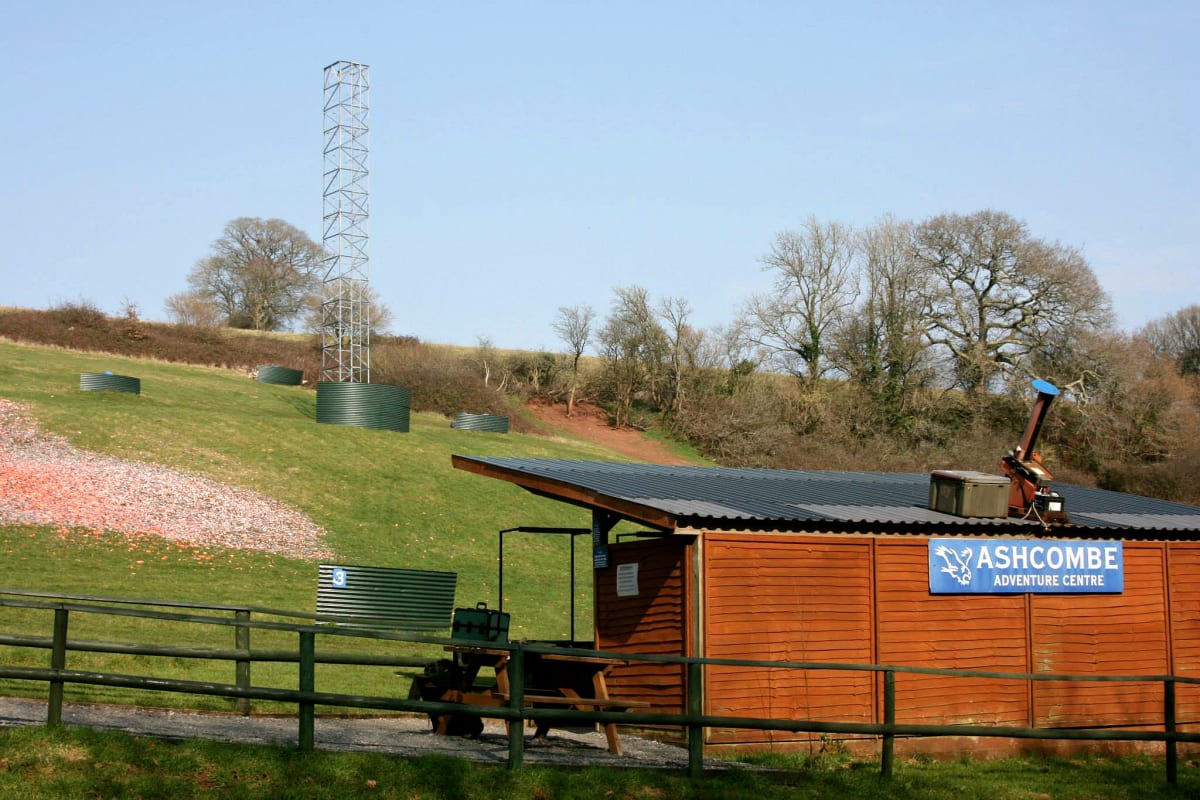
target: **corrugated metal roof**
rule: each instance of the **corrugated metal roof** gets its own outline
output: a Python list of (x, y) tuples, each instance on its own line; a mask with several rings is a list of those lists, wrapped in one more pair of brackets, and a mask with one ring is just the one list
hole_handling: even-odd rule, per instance
[[(516, 477), (539, 479), (613, 500), (636, 504), (671, 515), (693, 526), (727, 527), (738, 522), (781, 523), (793, 528), (806, 521), (905, 525), (1034, 525), (1011, 519), (962, 518), (928, 509), (930, 475), (926, 473), (808, 471), (656, 465), (550, 459), (455, 456), (461, 460), (505, 471)], [(1200, 532), (1200, 507), (1133, 495), (1055, 482), (1054, 488), (1064, 496), (1070, 521), (1077, 527)]]

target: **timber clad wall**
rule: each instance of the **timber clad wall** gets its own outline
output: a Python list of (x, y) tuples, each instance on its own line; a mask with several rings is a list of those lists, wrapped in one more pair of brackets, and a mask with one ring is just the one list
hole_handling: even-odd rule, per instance
[[(1067, 674), (1138, 674), (1161, 675), (1170, 673), (1166, 596), (1164, 592), (1164, 545), (1125, 543), (1125, 593), (1118, 595), (1041, 595), (1032, 597), (1034, 671)], [(1037, 725), (1046, 726), (1069, 726), (1121, 720), (1125, 724), (1162, 724), (1162, 689), (1154, 684), (1118, 684), (1042, 683), (1034, 688)]]
[[(702, 613), (699, 655), (722, 658), (924, 666), (1021, 673), (1200, 676), (1200, 542), (1124, 542), (1124, 592), (1120, 594), (1059, 594), (934, 595), (929, 592), (928, 540), (917, 537), (868, 537), (733, 533), (703, 533), (700, 598), (684, 578), (693, 550), (668, 539), (613, 546), (611, 568), (597, 571), (597, 628), (601, 649), (684, 654), (689, 607)], [(1041, 682), (897, 674), (897, 721), (910, 723), (1054, 726), (1162, 724), (1162, 684)], [(708, 667), (704, 698), (708, 714), (844, 721), (881, 721), (880, 681), (874, 676), (854, 671), (797, 671)], [(642, 594), (636, 598), (616, 598), (615, 565), (624, 561), (639, 562)], [(1200, 728), (1200, 689), (1178, 687), (1178, 716), (1183, 730)], [(637, 693), (651, 701), (654, 682), (681, 677), (646, 673), (631, 676), (618, 669), (621, 694)], [(783, 741), (803, 738), (789, 734), (712, 730), (710, 743)]]
[[(1168, 551), (1170, 575), (1171, 649), (1173, 659), (1172, 672), (1180, 676), (1200, 677), (1200, 546), (1172, 546)], [(1177, 688), (1178, 714), (1180, 721), (1200, 722), (1200, 688), (1180, 684)]]
[[(677, 540), (614, 543), (609, 550), (609, 567), (595, 572), (596, 636), (598, 650), (676, 656), (687, 655), (685, 634), (689, 617), (684, 602), (689, 548)], [(651, 703), (654, 711), (682, 713), (685, 706), (683, 691), (685, 670), (681, 665), (639, 663), (613, 670), (607, 680), (610, 694)], [(618, 597), (616, 583), (617, 566), (626, 563), (638, 563), (638, 594), (633, 597)]]
[[(873, 642), (871, 618), (871, 542), (777, 536), (753, 537), (709, 534), (705, 539), (705, 656), (716, 658), (871, 663)], [(873, 678), (865, 672), (748, 669), (709, 667), (705, 699), (708, 714), (869, 721), (874, 718)], [(793, 737), (787, 733), (712, 730), (709, 741), (766, 741)]]
[[(899, 542), (878, 541), (876, 546), (878, 651), (872, 663), (914, 666), (1028, 673), (1027, 624), (1024, 595), (985, 595), (963, 596), (931, 595), (929, 590), (927, 544), (923, 539)], [(897, 675), (897, 721), (911, 723), (1028, 725), (1028, 691), (1025, 682), (951, 678), (934, 675)]]

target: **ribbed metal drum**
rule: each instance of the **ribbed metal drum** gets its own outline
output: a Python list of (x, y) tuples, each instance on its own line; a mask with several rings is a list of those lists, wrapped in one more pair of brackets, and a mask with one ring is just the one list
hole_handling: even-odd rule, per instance
[(509, 433), (509, 418), (505, 416), (459, 412), (451, 423), (451, 427), (464, 430), (504, 433)]
[(410, 394), (408, 389), (391, 385), (375, 383), (319, 382), (317, 388), (317, 423), (347, 425), (403, 432), (409, 432)]
[(302, 384), (303, 371), (292, 369), (277, 365), (262, 365), (257, 368), (258, 381), (267, 384), (294, 386)]
[(317, 615), (343, 618), (346, 622), (394, 627), (399, 629), (445, 635), (451, 626), (457, 578), (456, 572), (429, 571), (412, 569), (320, 564), (318, 574)]
[(140, 394), (140, 378), (117, 375), (107, 371), (103, 373), (80, 373), (80, 389), (84, 391), (115, 391), (136, 394)]

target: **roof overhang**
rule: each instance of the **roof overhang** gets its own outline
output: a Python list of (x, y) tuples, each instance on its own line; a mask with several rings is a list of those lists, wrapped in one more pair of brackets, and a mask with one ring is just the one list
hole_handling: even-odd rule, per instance
[(507, 481), (521, 487), (534, 494), (592, 510), (606, 511), (626, 519), (656, 528), (665, 532), (674, 532), (679, 528), (678, 516), (655, 507), (612, 496), (565, 480), (539, 475), (534, 475), (518, 469), (485, 462), (468, 456), (452, 455), (451, 459), (453, 467), (476, 474)]

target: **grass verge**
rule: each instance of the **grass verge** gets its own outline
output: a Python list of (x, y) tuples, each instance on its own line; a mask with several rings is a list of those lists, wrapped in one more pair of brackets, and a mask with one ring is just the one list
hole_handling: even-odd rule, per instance
[(873, 800), (879, 796), (907, 800), (1083, 800), (1120, 800), (1197, 797), (1200, 780), (1193, 765), (1183, 770), (1175, 787), (1164, 783), (1160, 761), (1140, 758), (1067, 760), (1011, 759), (996, 761), (915, 762), (902, 764), (893, 780), (885, 781), (877, 773), (877, 763), (847, 761), (769, 771), (738, 769), (710, 773), (696, 783), (672, 771), (593, 768), (574, 770), (532, 767), (517, 771), (440, 757), (405, 759), (377, 753), (302, 753), (289, 748), (196, 741), (172, 742), (77, 728), (0, 728), (0, 798), (56, 800), (85, 797), (159, 798), (296, 798), (360, 797), (417, 799), (448, 798), (463, 800), (506, 798), (570, 799), (717, 798)]

